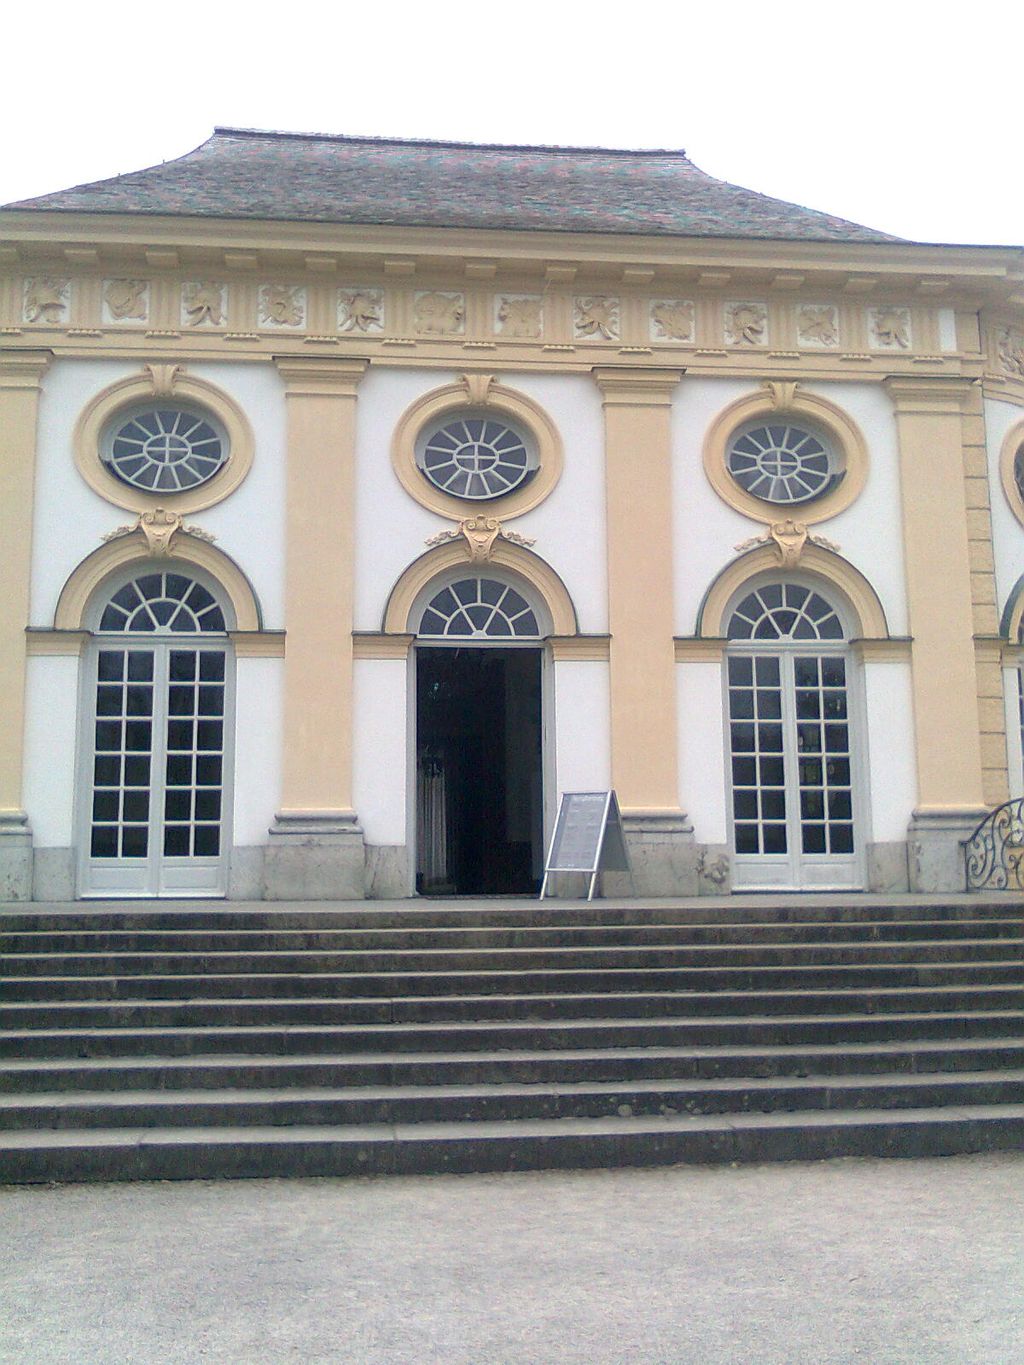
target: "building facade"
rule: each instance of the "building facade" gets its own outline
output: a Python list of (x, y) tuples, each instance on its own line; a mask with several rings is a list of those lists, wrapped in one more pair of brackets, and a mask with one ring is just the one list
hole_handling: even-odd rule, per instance
[(0, 603), (0, 899), (183, 895), (286, 899), (530, 892), (536, 888), (561, 791), (616, 788), (639, 895), (726, 894), (732, 889), (960, 890), (964, 839), (990, 808), (1024, 791), (1021, 688), (1024, 566), (1024, 254), (1017, 248), (920, 246), (710, 179), (679, 153), (473, 147), (221, 130), (181, 161), (9, 207), (0, 213), (0, 417), (4, 594)]

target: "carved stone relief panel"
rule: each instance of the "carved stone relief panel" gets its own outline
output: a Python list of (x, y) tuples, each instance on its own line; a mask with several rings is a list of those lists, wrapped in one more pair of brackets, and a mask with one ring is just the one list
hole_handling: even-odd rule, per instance
[(263, 284), (258, 289), (258, 318), (261, 326), (276, 329), (300, 329), (305, 326), (307, 309), (306, 290), (302, 287), (277, 284)]
[(465, 326), (465, 296), (461, 293), (446, 293), (435, 291), (415, 293), (414, 300), (414, 324), (417, 332), (427, 335), (451, 336), (463, 334)]
[(218, 327), (226, 323), (226, 287), (222, 284), (205, 281), (185, 284), (182, 288), (181, 309), (181, 321), (183, 325), (192, 327), (209, 326)]
[(890, 350), (908, 350), (911, 346), (911, 320), (910, 309), (905, 307), (881, 307), (868, 309), (868, 328), (870, 344), (873, 349)]
[(596, 295), (574, 297), (573, 306), (574, 338), (581, 340), (601, 340), (614, 341), (620, 339), (620, 300), (616, 297)]
[(839, 343), (839, 320), (837, 307), (833, 305), (806, 303), (798, 307), (796, 316), (798, 344), (802, 347), (814, 349), (827, 349), (837, 347)]
[(494, 298), (494, 331), (507, 339), (534, 340), (541, 338), (543, 329), (543, 301), (540, 295), (499, 295)]
[(768, 318), (766, 306), (761, 302), (738, 301), (725, 304), (725, 339), (728, 344), (744, 346), (758, 346), (766, 344), (768, 340)]
[(692, 301), (682, 300), (652, 300), (650, 304), (649, 319), (649, 335), (651, 340), (672, 341), (690, 343), (695, 340), (695, 306)]
[(148, 281), (133, 279), (108, 279), (103, 281), (102, 290), (102, 319), (103, 323), (126, 322), (143, 322), (148, 320), (150, 305), (150, 287)]
[(1004, 327), (997, 333), (996, 342), (999, 364), (1004, 373), (1013, 378), (1024, 379), (1024, 331)]
[(68, 315), (70, 296), (70, 281), (53, 277), (38, 277), (24, 280), (23, 307), (23, 320), (30, 323), (36, 322), (54, 324), (65, 321)]
[(379, 288), (360, 288), (351, 287), (339, 289), (337, 299), (337, 325), (340, 332), (367, 334), (381, 332), (384, 327), (384, 291)]

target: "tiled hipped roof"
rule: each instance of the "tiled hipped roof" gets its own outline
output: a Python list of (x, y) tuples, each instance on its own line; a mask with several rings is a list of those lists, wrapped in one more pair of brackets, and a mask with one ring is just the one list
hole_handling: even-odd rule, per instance
[(836, 217), (774, 199), (706, 175), (681, 152), (485, 146), (447, 143), (217, 129), (209, 140), (181, 158), (148, 169), (16, 203), (7, 208), (69, 212), (160, 215), (418, 227), (523, 230), (882, 243), (898, 239)]

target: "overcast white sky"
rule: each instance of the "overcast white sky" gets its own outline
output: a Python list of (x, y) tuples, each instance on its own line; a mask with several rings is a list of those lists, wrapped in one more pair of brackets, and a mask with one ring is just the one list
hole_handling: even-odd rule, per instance
[(264, 7), (181, 0), (165, 6), (101, 0), (67, 9), (25, 5), (5, 21), (7, 59), (0, 89), (4, 145), (0, 151), (0, 204), (135, 170), (183, 154), (204, 140), (216, 125), (489, 142), (684, 148), (697, 165), (715, 176), (914, 240), (1024, 244), (1024, 123), (1021, 119), (1020, 62), (1024, 29), (1022, 0), (991, 0), (970, 6), (927, 0), (807, 0), (647, 3), (512, 3), (389, 0), (359, 6), (314, 0)]

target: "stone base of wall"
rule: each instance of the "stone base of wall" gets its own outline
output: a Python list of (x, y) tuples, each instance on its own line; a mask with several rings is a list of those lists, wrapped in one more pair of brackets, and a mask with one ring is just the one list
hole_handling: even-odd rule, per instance
[(22, 812), (0, 815), (0, 901), (22, 902), (32, 900), (33, 864), (32, 836), (27, 818)]
[(880, 893), (905, 893), (910, 889), (908, 863), (908, 849), (906, 841), (895, 841), (867, 844), (866, 891)]
[(263, 872), (263, 897), (268, 900), (359, 900), (365, 897), (365, 847), (362, 829), (353, 817), (279, 815), (270, 831), (270, 838), (265, 852)]
[(985, 808), (971, 808), (959, 811), (929, 812), (914, 812), (908, 831), (908, 857), (910, 890), (923, 893), (962, 892), (965, 888), (965, 869), (963, 844), (986, 813)]

